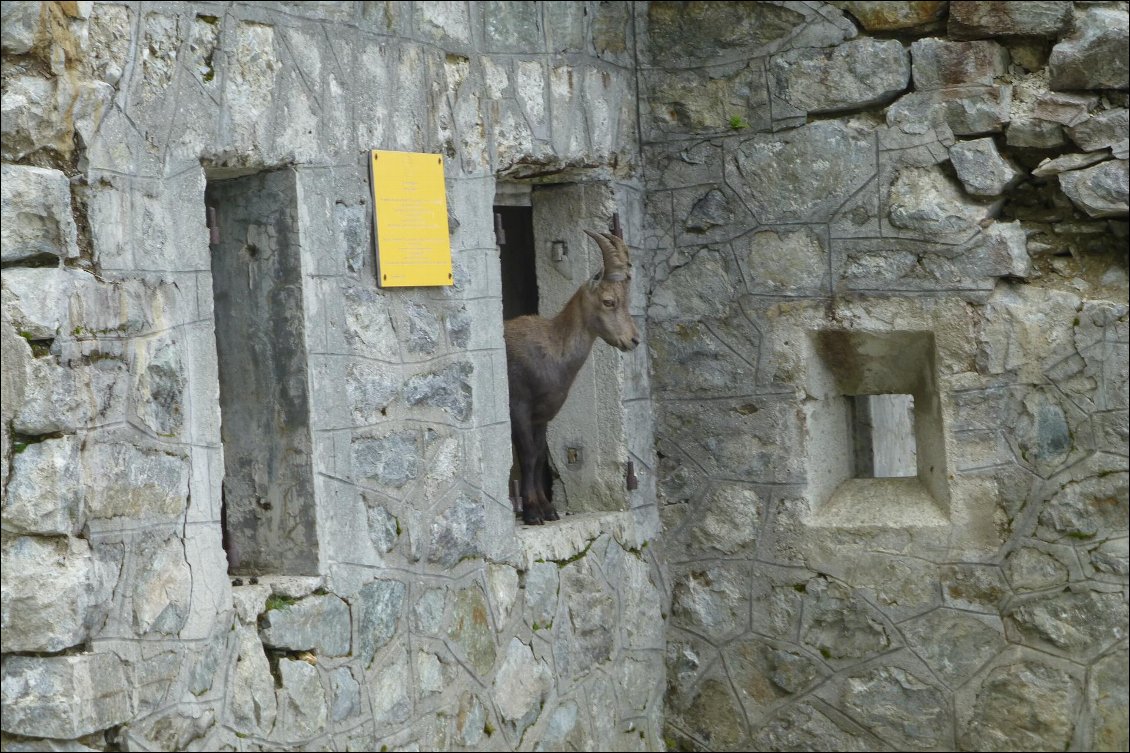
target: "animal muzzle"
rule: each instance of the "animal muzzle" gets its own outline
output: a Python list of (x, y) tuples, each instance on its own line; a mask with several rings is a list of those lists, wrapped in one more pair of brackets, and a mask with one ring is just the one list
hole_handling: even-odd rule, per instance
[(634, 350), (640, 343), (640, 339), (638, 335), (633, 335), (628, 339), (621, 339), (615, 346), (623, 352), (628, 352)]

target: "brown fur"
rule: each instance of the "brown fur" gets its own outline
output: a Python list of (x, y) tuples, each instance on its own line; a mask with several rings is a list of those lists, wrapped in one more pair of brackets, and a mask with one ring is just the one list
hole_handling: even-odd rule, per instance
[(555, 417), (564, 403), (574, 379), (587, 358), (597, 337), (627, 353), (639, 344), (639, 333), (628, 311), (630, 275), (627, 247), (620, 238), (607, 234), (601, 235), (585, 230), (597, 242), (604, 254), (604, 271), (600, 276), (582, 284), (558, 315), (549, 320), (536, 315), (518, 317), (504, 322), (510, 396), (510, 413), (513, 443), (519, 459), (524, 522), (535, 525), (560, 518), (545, 493), (544, 466), (548, 451), (546, 439), (547, 423)]

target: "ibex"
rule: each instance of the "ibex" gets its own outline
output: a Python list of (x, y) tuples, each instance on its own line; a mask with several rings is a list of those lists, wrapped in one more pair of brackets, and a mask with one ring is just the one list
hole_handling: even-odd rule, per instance
[(512, 435), (521, 473), (520, 491), (523, 521), (530, 526), (560, 519), (545, 491), (546, 480), (544, 473), (548, 451), (546, 435), (548, 422), (555, 417), (564, 403), (574, 379), (588, 357), (596, 336), (625, 353), (639, 345), (639, 333), (629, 313), (630, 262), (628, 248), (622, 239), (610, 233), (600, 234), (585, 230), (597, 243), (603, 255), (603, 271), (581, 285), (559, 314), (550, 320), (537, 315), (521, 316), (504, 322)]

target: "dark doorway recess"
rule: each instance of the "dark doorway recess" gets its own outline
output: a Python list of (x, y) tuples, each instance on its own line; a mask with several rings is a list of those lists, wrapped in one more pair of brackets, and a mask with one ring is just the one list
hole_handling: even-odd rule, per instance
[(524, 315), (539, 313), (535, 244), (532, 207), (495, 206), (494, 210), (499, 239), (504, 320)]
[(313, 452), (310, 425), (301, 259), (297, 222), (297, 186), (294, 170), (279, 169), (228, 179), (209, 179), (205, 189), (206, 217), (210, 229), (211, 265), (224, 461), (221, 518), (230, 575), (316, 575), (319, 561), (314, 494)]
[[(504, 320), (520, 316), (540, 313), (537, 278), (536, 253), (533, 223), (533, 211), (531, 206), (494, 206), (495, 226), (500, 255), (503, 313)], [(557, 476), (547, 456), (545, 463), (545, 491), (548, 498), (553, 502), (553, 481)], [(511, 485), (521, 476), (515, 461), (510, 472)]]

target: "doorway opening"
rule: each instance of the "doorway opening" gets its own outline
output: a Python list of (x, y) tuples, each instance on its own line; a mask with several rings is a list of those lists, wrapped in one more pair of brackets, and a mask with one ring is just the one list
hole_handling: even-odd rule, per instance
[[(533, 219), (533, 212), (526, 193), (525, 205), (506, 205), (496, 204), (494, 208), (495, 230), (500, 256), (503, 315), (503, 321), (521, 316), (540, 314)], [(545, 462), (545, 493), (550, 501), (554, 502), (554, 486), (559, 484), (559, 477), (547, 455)], [(512, 461), (509, 479), (510, 494), (515, 495), (516, 483), (520, 477), (516, 453)]]
[(230, 575), (276, 574), (316, 575), (319, 558), (317, 536), (301, 262), (298, 244), (296, 171), (283, 168), (234, 177), (209, 175), (205, 191), (206, 216), (210, 234), (211, 269), (224, 465), (221, 515)]
[[(583, 284), (603, 270), (602, 252), (584, 230), (607, 231), (620, 211), (613, 185), (603, 179), (585, 182), (542, 184), (500, 181), (496, 186), (494, 217), (500, 254), (504, 318), (535, 312), (548, 319), (557, 315)], [(598, 338), (571, 386), (567, 400), (556, 417), (550, 421), (547, 432), (549, 493), (557, 512), (571, 514), (628, 510), (631, 504), (628, 462), (632, 457), (627, 426), (626, 402), (632, 373), (640, 368), (641, 350), (625, 355)]]

